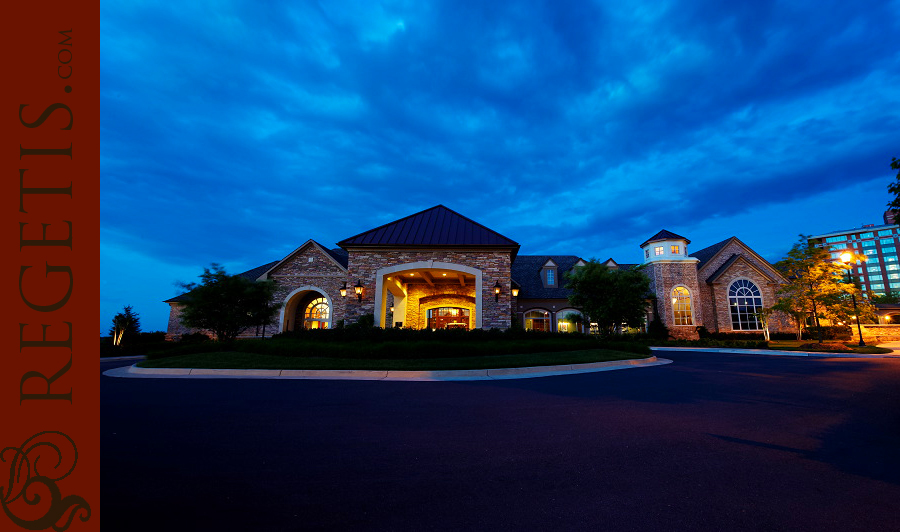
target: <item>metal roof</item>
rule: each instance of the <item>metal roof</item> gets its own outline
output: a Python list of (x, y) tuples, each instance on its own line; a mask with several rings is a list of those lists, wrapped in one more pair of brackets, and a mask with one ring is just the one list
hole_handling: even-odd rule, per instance
[(639, 246), (642, 247), (647, 244), (653, 242), (669, 240), (684, 240), (688, 244), (692, 243), (688, 239), (682, 236), (678, 235), (666, 230), (662, 230)]
[(341, 248), (366, 246), (381, 247), (389, 246), (393, 247), (404, 246), (496, 247), (519, 248), (519, 244), (508, 238), (442, 205), (439, 205), (348, 238), (338, 243)]

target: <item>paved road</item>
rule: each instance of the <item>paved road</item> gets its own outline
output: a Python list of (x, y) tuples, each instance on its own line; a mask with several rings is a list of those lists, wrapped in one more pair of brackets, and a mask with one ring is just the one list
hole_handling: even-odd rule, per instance
[(656, 353), (675, 362), (666, 366), (524, 380), (461, 382), (409, 382), (224, 379), (102, 379), (102, 523), (105, 531), (167, 530), (558, 530), (875, 531), (900, 529), (900, 359), (817, 359), (700, 353)]

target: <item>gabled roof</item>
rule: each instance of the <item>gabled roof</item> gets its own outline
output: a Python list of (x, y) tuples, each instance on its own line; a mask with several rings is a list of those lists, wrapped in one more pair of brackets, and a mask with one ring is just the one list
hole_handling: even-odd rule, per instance
[(740, 254), (734, 254), (710, 275), (706, 280), (706, 284), (712, 284), (736, 262), (739, 260), (743, 260), (746, 264), (761, 275), (773, 282), (777, 281), (768, 273), (764, 271)]
[[(268, 263), (246, 271), (236, 275), (252, 280), (256, 280), (263, 274), (280, 262), (281, 261), (275, 261)], [(165, 303), (169, 303), (185, 301), (190, 292), (187, 292), (164, 301)]]
[(267, 270), (261, 273), (259, 277), (263, 277), (282, 264), (288, 261), (293, 257), (309, 246), (317, 247), (322, 253), (335, 262), (335, 264), (345, 270), (348, 266), (347, 252), (343, 250), (329, 250), (321, 244), (314, 240), (310, 239), (302, 245), (297, 248), (282, 259), (274, 264)]
[[(575, 264), (582, 260), (579, 256), (571, 256), (520, 255), (516, 257), (511, 267), (511, 278), (520, 288), (519, 299), (566, 299), (572, 291), (563, 287), (566, 283), (564, 275), (573, 268)], [(556, 287), (544, 287), (540, 273), (547, 261), (552, 260), (557, 265), (558, 279)]]
[(642, 247), (649, 243), (668, 240), (682, 240), (686, 242), (686, 244), (690, 244), (690, 240), (682, 236), (678, 235), (666, 230), (662, 230), (639, 246)]
[(698, 270), (700, 269), (726, 246), (733, 240), (738, 240), (733, 235), (732, 237), (690, 254), (689, 256), (699, 259), (699, 262), (697, 266)]
[(338, 246), (345, 249), (349, 247), (404, 247), (409, 246), (420, 247), (495, 247), (514, 248), (514, 255), (520, 244), (442, 205), (438, 205), (398, 220), (364, 232), (339, 242)]

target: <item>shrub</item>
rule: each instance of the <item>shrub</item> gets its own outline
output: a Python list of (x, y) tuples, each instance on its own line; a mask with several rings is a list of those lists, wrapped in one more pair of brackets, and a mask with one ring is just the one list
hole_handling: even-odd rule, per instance
[(669, 338), (669, 333), (668, 328), (657, 318), (655, 318), (649, 323), (648, 328), (647, 335), (651, 338), (658, 340), (665, 340)]
[[(821, 326), (822, 338), (825, 340), (850, 340), (852, 336), (851, 328), (848, 326)], [(808, 327), (805, 332), (806, 339), (819, 339), (819, 327)]]

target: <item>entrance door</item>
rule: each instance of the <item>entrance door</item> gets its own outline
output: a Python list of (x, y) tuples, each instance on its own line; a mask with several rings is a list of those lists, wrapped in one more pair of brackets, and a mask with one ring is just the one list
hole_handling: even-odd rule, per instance
[(443, 307), (427, 310), (428, 328), (435, 329), (461, 329), (468, 330), (470, 321), (470, 313), (468, 309), (453, 307)]

